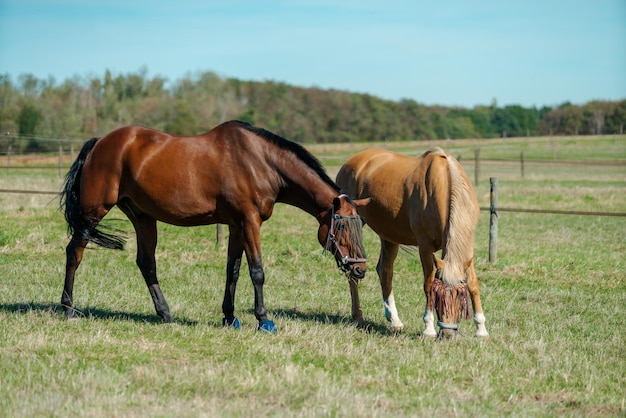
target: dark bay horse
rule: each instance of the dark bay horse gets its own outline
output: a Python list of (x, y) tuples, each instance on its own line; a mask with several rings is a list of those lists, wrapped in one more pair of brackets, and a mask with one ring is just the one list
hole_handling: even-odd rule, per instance
[[(477, 336), (488, 337), (480, 298), (479, 285), (474, 266), (474, 232), (479, 218), (479, 206), (471, 184), (461, 165), (452, 157), (439, 148), (433, 148), (417, 158), (406, 156), (386, 150), (369, 150), (356, 154), (341, 167), (336, 180), (338, 185), (352, 197), (371, 197), (372, 201), (367, 205), (358, 209), (365, 221), (380, 237), (381, 249), (377, 269), (381, 285), (385, 314), (393, 330), (401, 330), (405, 327), (398, 317), (392, 287), (393, 267), (400, 245), (418, 246), (424, 277), (424, 290), (426, 297), (426, 307), (423, 319), (425, 323), (424, 336), (436, 337), (433, 311), (437, 311), (438, 323), (443, 335), (456, 334), (458, 320), (464, 315), (469, 316), (467, 297), (468, 289), (473, 305)], [(360, 323), (364, 322), (359, 300), (357, 283), (350, 280), (352, 303), (352, 317)], [(439, 260), (434, 253), (441, 249), (443, 260)]]
[(86, 245), (90, 242), (108, 248), (123, 249), (124, 240), (99, 224), (103, 217), (116, 205), (128, 216), (136, 232), (137, 246), (137, 264), (149, 289), (157, 313), (166, 323), (173, 320), (157, 279), (155, 256), (157, 241), (157, 221), (180, 226), (193, 226), (220, 223), (229, 225), (229, 235), (225, 290), (222, 307), (225, 326), (239, 327), (239, 321), (234, 315), (235, 292), (244, 251), (254, 289), (254, 312), (259, 324), (259, 330), (275, 332), (274, 323), (267, 318), (263, 295), (264, 275), (261, 256), (261, 224), (272, 215), (275, 203), (280, 202), (298, 207), (316, 218), (319, 223), (318, 239), (324, 248), (333, 252), (338, 266), (351, 280), (363, 278), (366, 270), (361, 233), (361, 219), (357, 212), (357, 206), (366, 204), (368, 200), (352, 200), (329, 178), (319, 161), (301, 146), (260, 128), (238, 121), (229, 121), (200, 136), (176, 136), (143, 127), (131, 126), (118, 129), (101, 138), (91, 139), (85, 144), (67, 175), (61, 197), (61, 207), (64, 212), (71, 238), (66, 248), (66, 271), (61, 303), (68, 318), (74, 317), (73, 292), (75, 273), (81, 262)]

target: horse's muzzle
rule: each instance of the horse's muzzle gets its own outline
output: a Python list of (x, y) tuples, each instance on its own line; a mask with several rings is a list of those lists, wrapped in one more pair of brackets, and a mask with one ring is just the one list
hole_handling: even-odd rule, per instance
[(440, 339), (446, 339), (457, 338), (459, 335), (458, 329), (444, 328), (440, 328), (439, 333), (438, 331), (437, 338)]
[(362, 267), (358, 265), (354, 265), (350, 268), (349, 275), (350, 277), (354, 279), (359, 280), (363, 279), (365, 277), (366, 269), (365, 267)]

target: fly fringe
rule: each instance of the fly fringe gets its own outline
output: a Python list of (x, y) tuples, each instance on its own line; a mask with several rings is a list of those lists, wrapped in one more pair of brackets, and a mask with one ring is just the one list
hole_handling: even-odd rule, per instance
[(366, 254), (362, 240), (362, 222), (360, 217), (356, 216), (339, 216), (334, 218), (334, 231), (329, 231), (326, 243), (324, 247), (324, 251), (333, 252), (333, 235), (336, 240), (345, 239), (345, 242), (349, 243), (354, 253), (353, 257), (358, 258), (366, 258)]
[(435, 279), (431, 286), (429, 298), (429, 310), (435, 310), (441, 322), (445, 317), (448, 321), (451, 319), (457, 322), (461, 319), (469, 319), (471, 316), (469, 305), (469, 291), (467, 283), (463, 282), (456, 285), (448, 285), (439, 279)]

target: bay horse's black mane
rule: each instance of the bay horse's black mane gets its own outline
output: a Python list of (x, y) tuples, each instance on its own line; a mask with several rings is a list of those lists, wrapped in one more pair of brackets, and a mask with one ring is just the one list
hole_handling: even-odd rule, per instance
[(340, 188), (328, 175), (325, 169), (317, 158), (308, 151), (302, 146), (296, 143), (264, 129), (241, 121), (235, 121), (238, 123), (245, 129), (256, 134), (261, 137), (282, 149), (292, 152), (294, 154), (309, 167), (315, 171), (326, 183), (330, 185), (340, 194)]

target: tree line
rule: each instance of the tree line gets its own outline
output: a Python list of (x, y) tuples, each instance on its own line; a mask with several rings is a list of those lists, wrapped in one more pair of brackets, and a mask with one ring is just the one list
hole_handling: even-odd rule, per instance
[(626, 121), (626, 101), (592, 101), (582, 105), (564, 103), (555, 107), (527, 108), (517, 105), (498, 106), (495, 100), (489, 105), (478, 105), (472, 108), (428, 106), (411, 99), (392, 101), (365, 94), (313, 87), (305, 88), (274, 81), (248, 81), (222, 77), (213, 72), (190, 74), (172, 83), (160, 76), (148, 77), (146, 68), (133, 73), (114, 75), (107, 69), (103, 77), (80, 75), (57, 84), (54, 78), (40, 79), (30, 74), (21, 74), (14, 82), (8, 74), (0, 75), (0, 130), (3, 147), (11, 145), (14, 150), (41, 150), (50, 146), (43, 138), (72, 139), (100, 136), (122, 125), (138, 124), (177, 134), (189, 135), (202, 133), (228, 119), (239, 119), (265, 128), (300, 143), (333, 143), (356, 142), (561, 135), (622, 134)]

